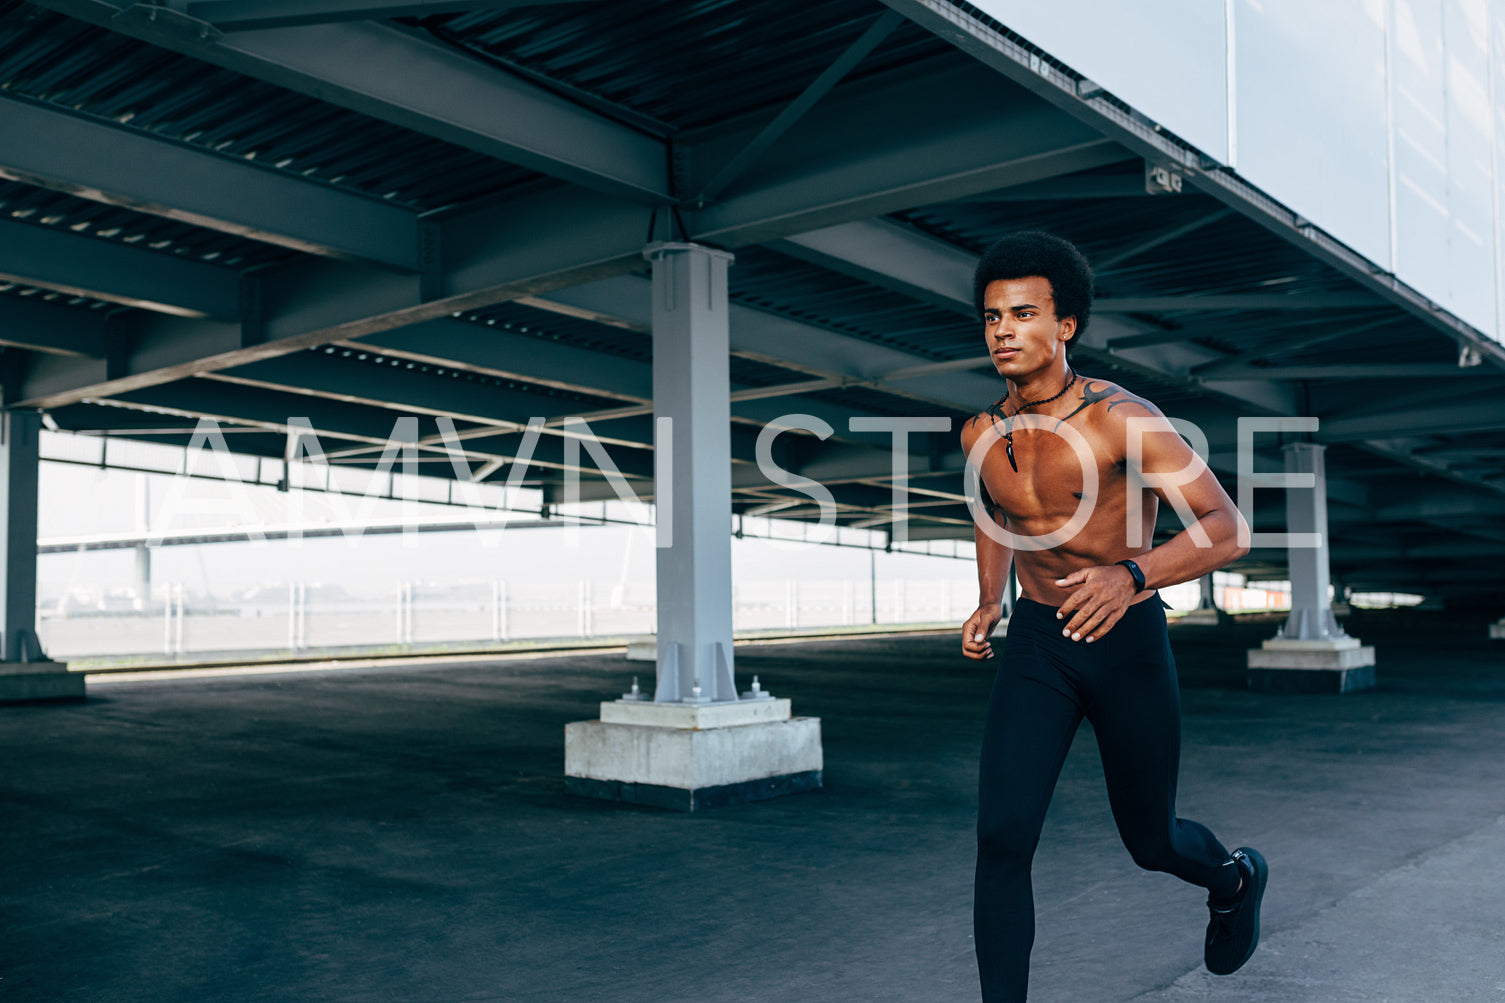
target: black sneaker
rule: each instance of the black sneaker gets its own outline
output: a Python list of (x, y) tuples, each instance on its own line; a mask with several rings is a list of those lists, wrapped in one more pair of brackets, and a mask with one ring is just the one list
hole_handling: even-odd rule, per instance
[(1249, 847), (1241, 847), (1233, 852), (1232, 856), (1243, 878), (1243, 887), (1237, 900), (1230, 905), (1219, 907), (1209, 898), (1208, 906), (1211, 916), (1207, 929), (1204, 956), (1207, 969), (1214, 974), (1227, 975), (1235, 972), (1245, 964), (1255, 951), (1259, 938), (1259, 910), (1267, 879), (1267, 863), (1259, 852)]

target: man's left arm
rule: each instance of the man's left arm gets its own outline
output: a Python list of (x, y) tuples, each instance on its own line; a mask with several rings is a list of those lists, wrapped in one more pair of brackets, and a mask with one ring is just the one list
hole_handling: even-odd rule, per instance
[[(1147, 415), (1133, 414), (1114, 416), (1113, 427), (1124, 436), (1130, 491), (1142, 490), (1134, 475), (1164, 503), (1190, 522), (1169, 541), (1136, 554), (1125, 539), (1125, 553), (1143, 572), (1146, 588), (1158, 588), (1196, 579), (1249, 552), (1239, 541), (1249, 537), (1243, 517), (1208, 467), (1158, 411), (1149, 406)], [(1084, 568), (1056, 582), (1073, 593), (1060, 609), (1068, 633), (1091, 643), (1115, 626), (1139, 590), (1130, 571), (1120, 564)]]

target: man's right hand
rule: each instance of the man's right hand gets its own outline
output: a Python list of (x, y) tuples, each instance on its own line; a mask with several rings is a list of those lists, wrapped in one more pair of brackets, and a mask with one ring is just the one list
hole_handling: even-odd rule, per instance
[(963, 653), (966, 657), (976, 660), (983, 660), (993, 658), (994, 654), (989, 640), (994, 630), (1002, 618), (1002, 609), (998, 603), (981, 605), (966, 621), (963, 628)]

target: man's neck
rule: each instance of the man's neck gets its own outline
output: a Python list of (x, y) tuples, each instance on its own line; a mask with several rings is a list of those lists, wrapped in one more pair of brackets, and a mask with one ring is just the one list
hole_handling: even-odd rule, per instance
[(1009, 380), (1016, 406), (1022, 405), (1027, 402), (1047, 398), (1061, 391), (1071, 377), (1064, 359), (1057, 359), (1047, 366), (1027, 376), (1013, 378)]

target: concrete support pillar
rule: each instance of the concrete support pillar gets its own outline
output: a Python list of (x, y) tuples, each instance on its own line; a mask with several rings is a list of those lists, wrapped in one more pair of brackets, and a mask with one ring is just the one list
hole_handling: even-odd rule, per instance
[(66, 664), (50, 660), (42, 650), (36, 631), (36, 589), (39, 441), (41, 423), (39, 411), (0, 411), (0, 527), (0, 556), (4, 574), (0, 574), (0, 669), (0, 702), (82, 698), (84, 694), (84, 676), (68, 672)]
[(1374, 687), (1374, 650), (1346, 634), (1334, 618), (1329, 593), (1330, 579), (1327, 523), (1324, 445), (1302, 442), (1284, 446), (1286, 472), (1302, 478), (1287, 488), (1288, 565), (1292, 590), (1292, 612), (1276, 637), (1248, 653), (1249, 683), (1251, 689), (1276, 692), (1344, 692)]
[(135, 592), (132, 602), (133, 609), (144, 611), (149, 603), (151, 596), (151, 550), (144, 542), (134, 546)]
[(1332, 589), (1331, 608), (1334, 616), (1347, 616), (1351, 614), (1352, 608), (1348, 599), (1349, 593), (1348, 586), (1335, 574), (1332, 578)]
[[(132, 605), (136, 611), (145, 611), (151, 602), (151, 550), (144, 542), (135, 546), (135, 594)], [(135, 529), (144, 536), (150, 532), (150, 502), (149, 481), (147, 475), (137, 473), (136, 478), (136, 502)]]
[(601, 705), (601, 719), (566, 725), (566, 780), (569, 791), (590, 796), (688, 810), (764, 798), (819, 787), (823, 763), (818, 718), (793, 718), (788, 699), (776, 699), (757, 685), (739, 695), (735, 682), (732, 638), (730, 425), (728, 268), (733, 256), (708, 247), (684, 243), (658, 243), (644, 250), (653, 270), (652, 293), (654, 413), (657, 427), (655, 497), (658, 510), (656, 684), (652, 701), (635, 691)]

